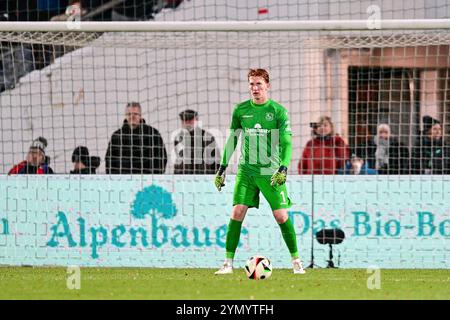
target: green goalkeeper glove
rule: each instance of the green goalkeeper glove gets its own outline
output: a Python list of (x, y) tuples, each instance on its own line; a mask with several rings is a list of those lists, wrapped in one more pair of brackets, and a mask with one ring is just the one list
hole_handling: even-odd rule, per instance
[(225, 178), (225, 171), (226, 167), (221, 165), (216, 175), (215, 180), (214, 182), (217, 189), (220, 193), (222, 187), (226, 185), (224, 184)]
[(271, 180), (271, 186), (278, 185), (283, 185), (286, 181), (287, 171), (287, 167), (283, 166), (280, 166), (278, 170), (272, 175)]

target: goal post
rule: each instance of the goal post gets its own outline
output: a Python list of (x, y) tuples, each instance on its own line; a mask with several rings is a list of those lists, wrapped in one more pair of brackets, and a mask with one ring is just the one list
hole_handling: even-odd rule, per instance
[(415, 19), (411, 20), (397, 19), (395, 20), (380, 20), (378, 25), (371, 24), (371, 20), (295, 20), (284, 21), (280, 20), (256, 21), (166, 21), (162, 22), (148, 21), (116, 21), (94, 22), (87, 21), (49, 22), (2, 22), (0, 30), (4, 31), (15, 32), (64, 32), (68, 31), (91, 32), (166, 32), (223, 31), (240, 31), (244, 32), (253, 31), (325, 31), (352, 30), (356, 31), (373, 30), (425, 30), (450, 29), (450, 19)]

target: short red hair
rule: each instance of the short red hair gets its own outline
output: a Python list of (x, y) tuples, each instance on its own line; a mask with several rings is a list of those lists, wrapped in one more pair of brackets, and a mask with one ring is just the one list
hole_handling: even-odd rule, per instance
[(248, 81), (250, 77), (261, 77), (267, 82), (265, 83), (269, 83), (269, 75), (267, 71), (268, 70), (262, 69), (250, 69), (248, 73)]

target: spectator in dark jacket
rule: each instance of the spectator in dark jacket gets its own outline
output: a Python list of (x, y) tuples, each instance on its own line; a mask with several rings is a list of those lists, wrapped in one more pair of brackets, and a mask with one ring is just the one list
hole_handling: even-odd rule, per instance
[(450, 147), (444, 140), (442, 134), (442, 127), (440, 121), (437, 120), (429, 116), (423, 116), (423, 129), (422, 134), (419, 138), (413, 150), (412, 160), (413, 164), (413, 174), (450, 174)]
[(330, 117), (322, 116), (317, 123), (312, 123), (313, 137), (306, 145), (303, 151), (301, 160), (299, 161), (298, 168), (299, 174), (336, 174), (338, 169), (344, 169), (345, 161), (350, 157), (348, 145), (345, 142), (341, 137), (334, 133), (334, 126)]
[(84, 146), (79, 146), (72, 152), (72, 162), (74, 165), (74, 170), (70, 171), (71, 174), (96, 174), (96, 170), (100, 164), (100, 157), (94, 156), (90, 156), (88, 148)]
[(33, 141), (30, 147), (27, 155), (27, 159), (14, 166), (9, 172), (8, 174), (53, 174), (53, 170), (49, 166), (49, 157), (45, 153), (45, 149), (47, 146), (47, 141), (44, 137), (39, 137)]
[(181, 121), (182, 129), (175, 135), (174, 144), (176, 159), (174, 167), (174, 174), (215, 174), (219, 168), (220, 164), (220, 152), (217, 147), (215, 139), (210, 133), (203, 129), (198, 124), (198, 115), (196, 111), (192, 110), (185, 110), (179, 114)]
[(377, 135), (371, 137), (363, 144), (356, 147), (356, 151), (357, 155), (366, 161), (369, 168), (374, 169), (380, 174), (409, 174), (409, 152), (407, 147), (391, 135), (391, 130), (388, 124), (380, 124), (377, 128)]
[(126, 110), (126, 118), (121, 129), (115, 131), (110, 140), (105, 158), (106, 168), (106, 173), (111, 174), (164, 174), (167, 163), (167, 154), (163, 140), (158, 130), (146, 124), (143, 118), (140, 104), (136, 102), (127, 103)]

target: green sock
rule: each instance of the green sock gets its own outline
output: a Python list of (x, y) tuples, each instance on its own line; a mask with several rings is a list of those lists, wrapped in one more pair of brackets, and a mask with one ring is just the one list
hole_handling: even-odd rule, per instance
[(230, 219), (228, 226), (226, 238), (226, 258), (228, 258), (233, 259), (238, 245), (241, 231), (242, 223), (242, 221), (238, 221), (236, 220)]
[(298, 258), (298, 251), (297, 247), (296, 236), (293, 224), (290, 218), (288, 218), (286, 222), (282, 224), (279, 224), (282, 234), (284, 240), (288, 248), (292, 258)]

